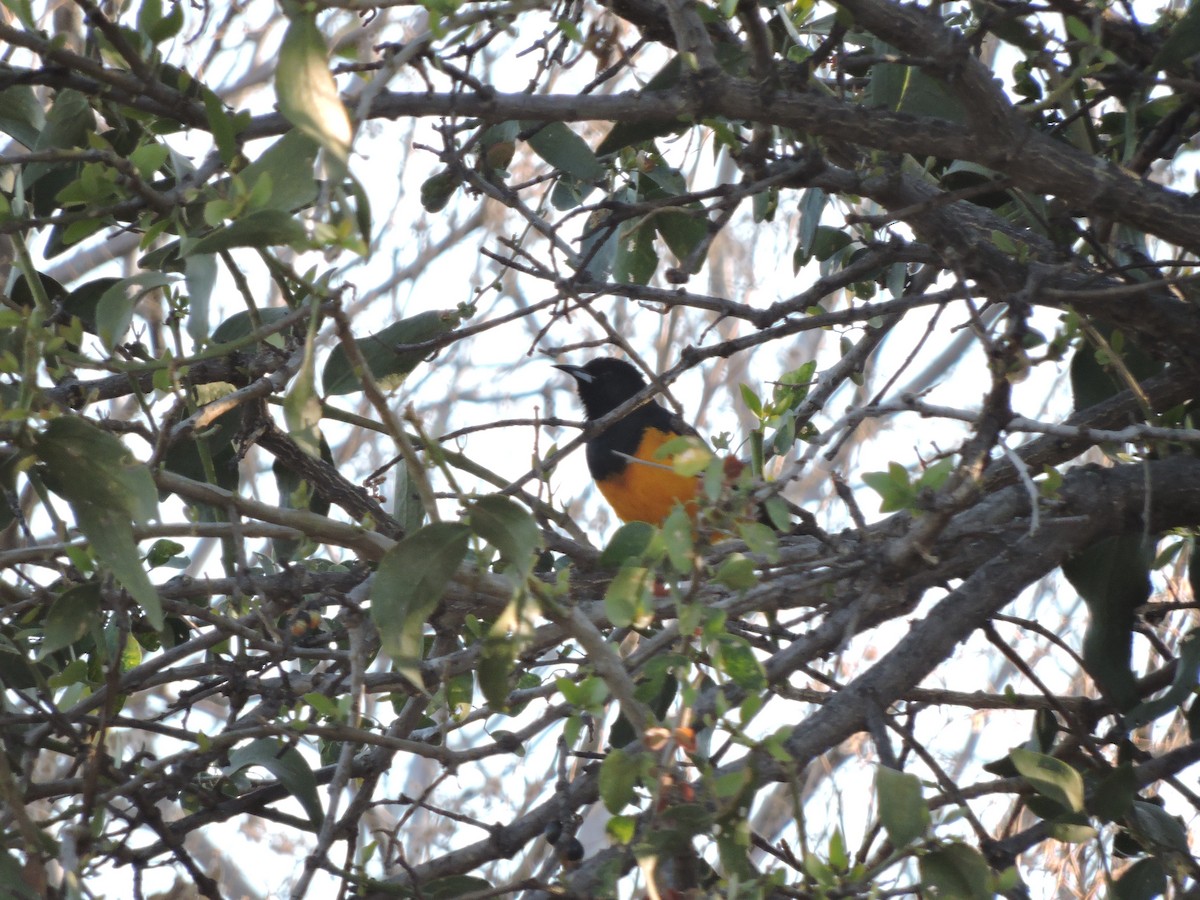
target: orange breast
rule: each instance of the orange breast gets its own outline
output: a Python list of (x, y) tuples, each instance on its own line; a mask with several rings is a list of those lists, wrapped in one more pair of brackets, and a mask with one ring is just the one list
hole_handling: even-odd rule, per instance
[(636, 455), (637, 460), (627, 460), (623, 471), (598, 482), (598, 487), (618, 516), (624, 521), (642, 521), (659, 526), (671, 511), (677, 501), (683, 503), (690, 514), (695, 512), (694, 498), (698, 488), (698, 478), (680, 476), (670, 469), (671, 459), (655, 459), (655, 453), (664, 443), (678, 436), (647, 427)]

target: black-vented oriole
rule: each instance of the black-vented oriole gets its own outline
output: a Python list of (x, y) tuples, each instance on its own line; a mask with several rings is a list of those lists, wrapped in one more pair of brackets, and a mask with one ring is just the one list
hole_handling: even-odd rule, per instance
[[(586, 457), (589, 471), (601, 492), (620, 519), (661, 525), (678, 501), (694, 512), (694, 498), (698, 489), (698, 478), (682, 476), (673, 471), (670, 459), (657, 458), (656, 453), (665, 443), (681, 436), (699, 437), (697, 431), (677, 415), (652, 400), (590, 438), (586, 446)], [(588, 421), (595, 421), (620, 406), (646, 387), (646, 380), (632, 364), (619, 359), (603, 357), (594, 359), (582, 366), (564, 365), (555, 366), (573, 377)]]

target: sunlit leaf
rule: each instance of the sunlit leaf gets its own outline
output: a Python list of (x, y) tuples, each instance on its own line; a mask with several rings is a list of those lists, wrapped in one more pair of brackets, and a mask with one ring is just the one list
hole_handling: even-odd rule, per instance
[(1056, 802), (1069, 811), (1078, 812), (1083, 809), (1084, 787), (1082, 776), (1075, 770), (1059, 759), (1022, 748), (1015, 748), (1009, 755), (1018, 772), (1040, 794)]
[(324, 36), (311, 15), (301, 13), (291, 20), (280, 47), (275, 83), (280, 112), (303, 132), (318, 142), (330, 155), (344, 166), (348, 161), (352, 130), (349, 116), (338, 94), (337, 87), (330, 70)]

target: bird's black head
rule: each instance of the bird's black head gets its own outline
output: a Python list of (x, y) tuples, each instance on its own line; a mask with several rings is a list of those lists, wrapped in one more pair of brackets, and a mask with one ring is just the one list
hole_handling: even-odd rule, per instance
[(638, 370), (630, 363), (619, 359), (603, 357), (593, 359), (583, 366), (563, 365), (554, 366), (575, 378), (579, 395), (589, 420), (598, 419), (627, 401), (646, 386), (646, 381)]

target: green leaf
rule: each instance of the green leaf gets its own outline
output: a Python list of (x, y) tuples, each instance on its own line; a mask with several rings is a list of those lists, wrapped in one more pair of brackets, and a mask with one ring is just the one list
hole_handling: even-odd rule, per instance
[(674, 256), (681, 262), (685, 261), (708, 234), (708, 222), (703, 213), (703, 207), (698, 204), (688, 204), (687, 208), (696, 210), (700, 215), (693, 215), (682, 211), (668, 210), (657, 213), (654, 218), (655, 227)]
[(740, 383), (739, 386), (743, 403), (749, 411), (759, 418), (763, 417), (763, 406), (761, 400), (751, 387), (744, 383)]
[(977, 850), (963, 843), (954, 842), (940, 845), (928, 853), (918, 857), (922, 886), (937, 892), (937, 896), (946, 900), (993, 900), (992, 873), (985, 859)]
[[(144, 272), (137, 275), (119, 280), (106, 289), (97, 302), (95, 315), (98, 335), (107, 350), (111, 351), (124, 337), (132, 321), (134, 308), (141, 298), (151, 291), (165, 287), (173, 283), (175, 279), (157, 272)], [(128, 293), (132, 287), (133, 293)]]
[(424, 527), (405, 538), (387, 552), (379, 563), (370, 591), (371, 615), (380, 631), (383, 647), (394, 660), (402, 673), (418, 686), (422, 685), (418, 665), (422, 657), (425, 621), (436, 607), (446, 587), (466, 556), (471, 530), (461, 523), (435, 522)]
[(316, 692), (308, 692), (301, 698), (323, 718), (334, 721), (339, 721), (343, 718), (341, 711), (336, 701), (322, 693)]
[(31, 887), (27, 886), (25, 869), (21, 861), (7, 850), (0, 850), (0, 883), (6, 884), (6, 890), (11, 891), (11, 900), (37, 900), (45, 895)]
[(218, 273), (218, 268), (215, 256), (210, 254), (195, 254), (187, 257), (185, 261), (185, 284), (188, 296), (187, 319), (187, 330), (190, 337), (199, 345), (208, 339), (209, 323), (209, 304)]
[(713, 646), (714, 665), (739, 687), (748, 692), (753, 693), (765, 690), (767, 686), (767, 680), (764, 668), (747, 641), (738, 635), (722, 633)]
[(502, 616), (489, 630), (483, 644), (478, 669), (478, 677), (480, 689), (486, 701), (494, 710), (501, 711), (507, 709), (507, 701), (510, 690), (510, 680), (516, 656), (517, 646), (516, 640), (508, 634), (508, 629), (500, 623), (506, 618)]
[(1081, 812), (1084, 807), (1084, 783), (1081, 775), (1067, 764), (1055, 758), (1023, 748), (1014, 748), (1009, 755), (1019, 774), (1040, 794), (1054, 801), (1071, 812)]
[(820, 188), (810, 188), (805, 191), (800, 206), (798, 241), (796, 252), (797, 256), (805, 261), (812, 257), (815, 238), (821, 223), (821, 218), (828, 201), (828, 194)]
[(480, 877), (465, 875), (451, 875), (441, 878), (433, 879), (421, 885), (421, 896), (430, 900), (455, 900), (468, 895), (494, 893), (492, 883)]
[(604, 599), (606, 614), (610, 622), (617, 627), (627, 627), (645, 615), (649, 607), (649, 594), (653, 577), (648, 569), (640, 566), (624, 565), (609, 584)]
[[(34, 150), (64, 149), (85, 146), (88, 135), (96, 132), (95, 116), (86, 97), (77, 91), (68, 89), (58, 91), (34, 146)], [(49, 173), (54, 172), (60, 176), (45, 194), (45, 209), (39, 204), (35, 211), (39, 215), (48, 214), (53, 207), (53, 197), (79, 170), (80, 166), (65, 166), (61, 163), (36, 162), (25, 166), (24, 173), (26, 187), (33, 186)]]
[(811, 244), (811, 256), (821, 262), (826, 262), (837, 253), (850, 245), (853, 241), (853, 236), (841, 229), (831, 226), (819, 225), (817, 229)]
[(540, 532), (535, 521), (528, 511), (506, 496), (495, 494), (480, 498), (468, 506), (468, 521), (473, 531), (497, 549), (506, 561), (517, 568), (522, 580), (530, 574), (542, 545)]
[(1160, 806), (1141, 800), (1134, 800), (1127, 822), (1137, 838), (1152, 852), (1164, 850), (1187, 856), (1190, 852), (1187, 832), (1181, 822)]
[(269, 177), (271, 190), (261, 207), (291, 212), (307, 207), (316, 198), (319, 186), (314, 173), (318, 144), (312, 137), (298, 130), (292, 130), (283, 135), (240, 173), (243, 183), (252, 191), (262, 178)]
[(920, 779), (916, 776), (881, 765), (876, 770), (876, 787), (880, 819), (888, 834), (889, 839), (896, 849), (902, 849), (922, 837), (929, 827), (931, 820), (928, 806), (923, 797)]
[(37, 658), (42, 659), (58, 650), (72, 645), (86, 635), (91, 627), (100, 623), (101, 598), (99, 584), (93, 581), (69, 588), (56, 598), (48, 611), (44, 626), (44, 636)]
[(183, 3), (174, 1), (168, 14), (162, 17), (151, 27), (142, 32), (156, 44), (161, 43), (174, 37), (180, 32), (183, 26)]
[(913, 507), (916, 500), (916, 491), (909, 478), (907, 471), (897, 463), (892, 462), (887, 472), (871, 472), (863, 474), (862, 478), (864, 483), (879, 494), (881, 498), (880, 512), (892, 512)]
[(22, 144), (28, 149), (33, 149), (37, 143), (39, 134), (45, 123), (45, 114), (32, 89), (27, 85), (13, 85), (0, 91), (0, 132), (7, 134)]
[(321, 458), (321, 436), (319, 426), (322, 416), (322, 406), (317, 396), (314, 382), (312, 334), (310, 332), (301, 368), (284, 398), (283, 407), (285, 421), (289, 436), (306, 454), (315, 459)]
[(776, 530), (760, 522), (739, 522), (737, 528), (738, 533), (751, 552), (763, 556), (768, 562), (775, 563), (780, 560), (778, 534)]
[(527, 140), (530, 146), (538, 156), (556, 168), (582, 182), (597, 182), (605, 177), (606, 171), (585, 141), (562, 122), (552, 122), (543, 126), (539, 123), (522, 123), (522, 129), (536, 128)]
[(685, 477), (698, 476), (705, 472), (713, 458), (713, 453), (699, 437), (685, 435), (672, 438), (661, 445), (655, 450), (654, 456), (655, 460), (670, 463), (675, 474)]
[(694, 570), (696, 556), (693, 533), (694, 524), (691, 518), (683, 508), (677, 505), (662, 524), (662, 533), (668, 557), (674, 570), (682, 575), (690, 573)]
[(1139, 728), (1159, 717), (1179, 707), (1193, 692), (1200, 674), (1200, 630), (1192, 629), (1180, 642), (1178, 659), (1174, 678), (1170, 687), (1162, 696), (1139, 704), (1125, 716), (1125, 727), (1129, 729)]
[(1136, 623), (1136, 611), (1150, 596), (1149, 568), (1153, 553), (1143, 534), (1120, 535), (1105, 539), (1064, 562), (1061, 570), (1089, 608), (1090, 620), (1083, 641), (1082, 655), (1086, 669), (1099, 688), (1122, 710), (1128, 710), (1138, 702), (1136, 679), (1131, 667), (1132, 634)]
[(300, 130), (315, 140), (344, 167), (347, 163), (352, 134), (350, 118), (337, 92), (337, 87), (328, 65), (328, 53), (323, 36), (312, 15), (302, 14), (292, 19), (282, 41), (276, 71), (275, 86), (280, 112)]
[(713, 577), (718, 582), (736, 590), (746, 590), (756, 585), (758, 581), (754, 560), (740, 553), (733, 553), (722, 562)]
[(319, 829), (323, 821), (323, 811), (318, 794), (315, 776), (301, 753), (296, 748), (274, 739), (262, 738), (229, 753), (229, 763), (223, 771), (227, 779), (245, 769), (256, 766), (264, 768), (272, 774), (286, 790), (288, 794), (298, 801), (308, 816), (314, 830)]
[(945, 458), (926, 467), (918, 479), (915, 486), (917, 490), (937, 490), (945, 483), (954, 468), (953, 459)]
[(621, 815), (614, 815), (608, 821), (605, 826), (606, 833), (614, 843), (621, 845), (627, 845), (632, 841), (636, 834), (637, 819), (633, 816)]
[(291, 213), (282, 209), (267, 208), (248, 213), (226, 225), (219, 227), (197, 240), (186, 250), (186, 255), (210, 254), (238, 247), (266, 247), (278, 245), (305, 245), (308, 240), (307, 232), (302, 222)]
[(422, 184), (420, 190), (420, 200), (423, 208), (429, 212), (438, 212), (445, 208), (462, 183), (461, 177), (449, 169), (444, 169), (427, 178)]
[(133, 534), (131, 523), (127, 515), (117, 509), (86, 503), (71, 503), (77, 524), (88, 540), (97, 556), (139, 605), (155, 630), (162, 630), (164, 619), (160, 599), (144, 568)]
[(632, 801), (639, 774), (639, 768), (631, 755), (620, 749), (611, 749), (600, 766), (598, 787), (601, 798), (608, 811), (615, 815), (619, 813)]
[(612, 271), (613, 279), (618, 282), (643, 285), (648, 284), (657, 267), (658, 257), (654, 244), (654, 229), (651, 221), (644, 217), (625, 222), (618, 228), (616, 250)]
[[(213, 331), (212, 340), (213, 344), (232, 343), (251, 334), (255, 327), (255, 323), (249, 312), (245, 310), (235, 313), (225, 320)], [(264, 326), (268, 326), (291, 314), (294, 311), (286, 307), (270, 307), (257, 310), (258, 322)]]
[(565, 677), (555, 678), (555, 686), (562, 695), (564, 700), (579, 710), (593, 712), (598, 711), (609, 696), (608, 688), (602, 679), (596, 676), (588, 676), (577, 684), (570, 679)]
[[(424, 349), (397, 351), (398, 346), (423, 343), (453, 331), (463, 319), (463, 314), (456, 310), (430, 310), (396, 322), (377, 333), (357, 340), (358, 346), (381, 388), (390, 389), (398, 385), (431, 351)], [(339, 344), (331, 353), (321, 376), (326, 395), (341, 395), (361, 390), (361, 384), (343, 349)]]
[(1110, 884), (1109, 899), (1114, 900), (1152, 900), (1167, 893), (1167, 874), (1163, 863), (1160, 859), (1152, 857), (1138, 861), (1125, 870), (1117, 880)]
[[(926, 74), (919, 68), (896, 63), (877, 63), (870, 68), (870, 77), (865, 101), (872, 106), (882, 106), (894, 110), (956, 122), (965, 121), (964, 109), (936, 78)], [(881, 41), (875, 41), (875, 53), (880, 56), (898, 54), (895, 48)]]
[(1082, 813), (1063, 813), (1046, 820), (1047, 833), (1054, 839), (1066, 843), (1082, 843), (1094, 840), (1098, 833), (1096, 828), (1091, 825), (1086, 814)]
[(74, 505), (81, 506), (91, 505), (113, 511), (140, 524), (144, 524), (157, 517), (157, 489), (148, 468), (136, 459), (120, 439), (77, 416), (63, 416), (50, 422), (36, 440), (36, 454), (46, 467), (45, 478), (47, 486)]
[(392, 515), (401, 526), (404, 534), (412, 533), (423, 524), (426, 514), (420, 493), (414, 484), (407, 465), (400, 465), (397, 469), (393, 491), (394, 495)]
[(1137, 797), (1138, 783), (1131, 763), (1124, 762), (1103, 778), (1097, 785), (1089, 805), (1089, 811), (1107, 821), (1115, 821), (1123, 818), (1131, 811), (1133, 800)]
[(222, 100), (210, 89), (202, 88), (200, 93), (204, 105), (207, 122), (222, 161), (228, 166), (234, 163), (240, 150), (237, 140), (237, 124), (234, 116), (230, 114)]
[(168, 148), (160, 144), (152, 142), (140, 146), (130, 153), (128, 159), (137, 169), (141, 178), (149, 179), (162, 167), (168, 158), (169, 152)]
[[(1200, 4), (1190, 1), (1186, 12), (1180, 20), (1165, 30), (1166, 37), (1152, 63), (1154, 69), (1176, 67), (1200, 53)], [(1190, 77), (1192, 72), (1185, 73)]]
[(602, 568), (615, 569), (621, 566), (627, 561), (640, 559), (650, 545), (655, 533), (655, 528), (647, 523), (641, 522), (631, 522), (623, 525), (616, 531), (600, 555), (599, 564)]

